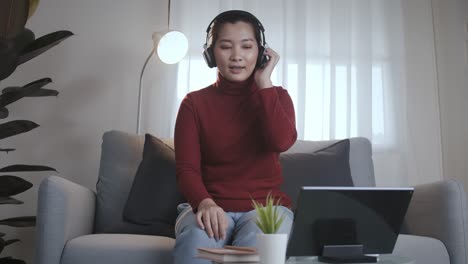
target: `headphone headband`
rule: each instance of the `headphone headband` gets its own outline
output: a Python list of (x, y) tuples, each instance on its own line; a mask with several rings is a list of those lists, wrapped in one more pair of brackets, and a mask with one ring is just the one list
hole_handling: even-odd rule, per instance
[(228, 10), (217, 15), (209, 24), (206, 30), (207, 36), (206, 34), (206, 39), (205, 44), (208, 45), (208, 41), (210, 34), (209, 34), (211, 30), (214, 23), (221, 18), (228, 15), (235, 15), (235, 14), (249, 17), (255, 21), (260, 31), (262, 40), (260, 44), (263, 46), (266, 44), (264, 32), (265, 30), (263, 26), (259, 20), (252, 14), (246, 11), (242, 10)]
[[(221, 13), (214, 18), (207, 27), (206, 34), (207, 32), (205, 44), (203, 46), (204, 50), (203, 52), (203, 56), (207, 64), (211, 68), (216, 67), (216, 62), (213, 50), (212, 43), (208, 47), (208, 42), (211, 32), (213, 28), (213, 24), (217, 21), (226, 16), (232, 16), (234, 21), (243, 21), (242, 17), (251, 19), (248, 21), (253, 20), (254, 27), (256, 38), (259, 30), (260, 32), (259, 36), (261, 39), (259, 45), (259, 49), (257, 61), (255, 66), (262, 68), (269, 59), (265, 52), (267, 46), (264, 33), (264, 28), (260, 21), (252, 14), (246, 11), (240, 10), (230, 10)], [(237, 20), (236, 17), (242, 18)]]

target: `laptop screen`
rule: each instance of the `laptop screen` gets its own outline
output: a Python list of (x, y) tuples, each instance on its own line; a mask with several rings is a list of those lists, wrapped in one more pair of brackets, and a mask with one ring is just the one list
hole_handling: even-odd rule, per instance
[(389, 188), (367, 187), (302, 187), (299, 194), (292, 231), (288, 243), (287, 256), (321, 256), (325, 246), (362, 245), (363, 254), (383, 254), (392, 252), (414, 190), (414, 188)]

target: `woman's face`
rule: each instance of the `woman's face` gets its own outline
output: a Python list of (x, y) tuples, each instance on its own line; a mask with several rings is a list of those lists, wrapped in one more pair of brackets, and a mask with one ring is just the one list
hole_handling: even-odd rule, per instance
[(233, 24), (231, 23), (226, 23), (221, 26), (219, 31), (217, 40), (214, 46), (214, 54), (217, 66), (220, 73), (223, 77), (230, 81), (243, 81), (249, 78), (255, 69), (255, 67), (258, 55), (258, 48), (252, 24), (240, 21)]

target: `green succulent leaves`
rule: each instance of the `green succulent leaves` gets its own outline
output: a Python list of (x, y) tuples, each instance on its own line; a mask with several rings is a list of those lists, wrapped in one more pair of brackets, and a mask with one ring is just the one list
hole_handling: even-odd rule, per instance
[(266, 204), (264, 205), (252, 199), (253, 206), (257, 213), (257, 218), (255, 221), (256, 225), (261, 229), (264, 234), (275, 234), (279, 229), (284, 220), (285, 216), (284, 214), (280, 215), (278, 209), (279, 204), (280, 206), (280, 198), (276, 202), (273, 196), (269, 193), (266, 199)]

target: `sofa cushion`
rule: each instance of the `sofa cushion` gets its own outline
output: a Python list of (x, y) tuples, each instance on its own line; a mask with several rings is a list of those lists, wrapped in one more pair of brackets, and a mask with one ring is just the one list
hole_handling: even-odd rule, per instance
[[(361, 137), (348, 138), (350, 142), (349, 159), (352, 180), (354, 186), (367, 187), (371, 187), (376, 186), (375, 182), (374, 171), (372, 156), (372, 147), (371, 143), (367, 138)], [(339, 141), (340, 140), (321, 140), (317, 141), (301, 140), (297, 140), (285, 153), (311, 153), (324, 148)]]
[(78, 237), (67, 242), (64, 249), (61, 259), (61, 264), (103, 263), (122, 264), (135, 263), (144, 264), (173, 263), (172, 251), (175, 244), (175, 240), (171, 238), (156, 236), (140, 235), (118, 234), (92, 234)]
[(294, 202), (298, 198), (300, 187), (305, 186), (353, 186), (349, 162), (349, 155), (350, 143), (348, 139), (337, 142), (329, 146), (311, 153), (281, 153), (280, 159), (284, 181), (282, 185), (282, 190), (287, 193)]
[(440, 240), (429, 237), (410, 235), (406, 235), (400, 234), (398, 237), (392, 254), (413, 259), (414, 263), (435, 264), (450, 263), (450, 259), (446, 248)]
[(140, 227), (133, 227), (129, 225), (120, 226), (123, 228), (130, 228), (131, 230), (122, 230), (128, 233), (137, 233), (167, 236), (169, 234), (173, 238), (175, 220), (177, 216), (177, 205), (184, 202), (184, 198), (178, 190), (176, 181), (175, 160), (174, 150), (172, 149), (159, 139), (149, 134), (146, 134), (143, 152), (143, 157), (136, 174), (123, 213), (124, 220), (134, 224), (144, 225)]
[(97, 197), (96, 198), (96, 210), (95, 233), (119, 232), (119, 226), (125, 223), (122, 216), (124, 206), (127, 200), (135, 174), (142, 157), (144, 137), (139, 135), (113, 130), (104, 133), (102, 140), (101, 150), (101, 158), (99, 172), (99, 177), (96, 186)]

